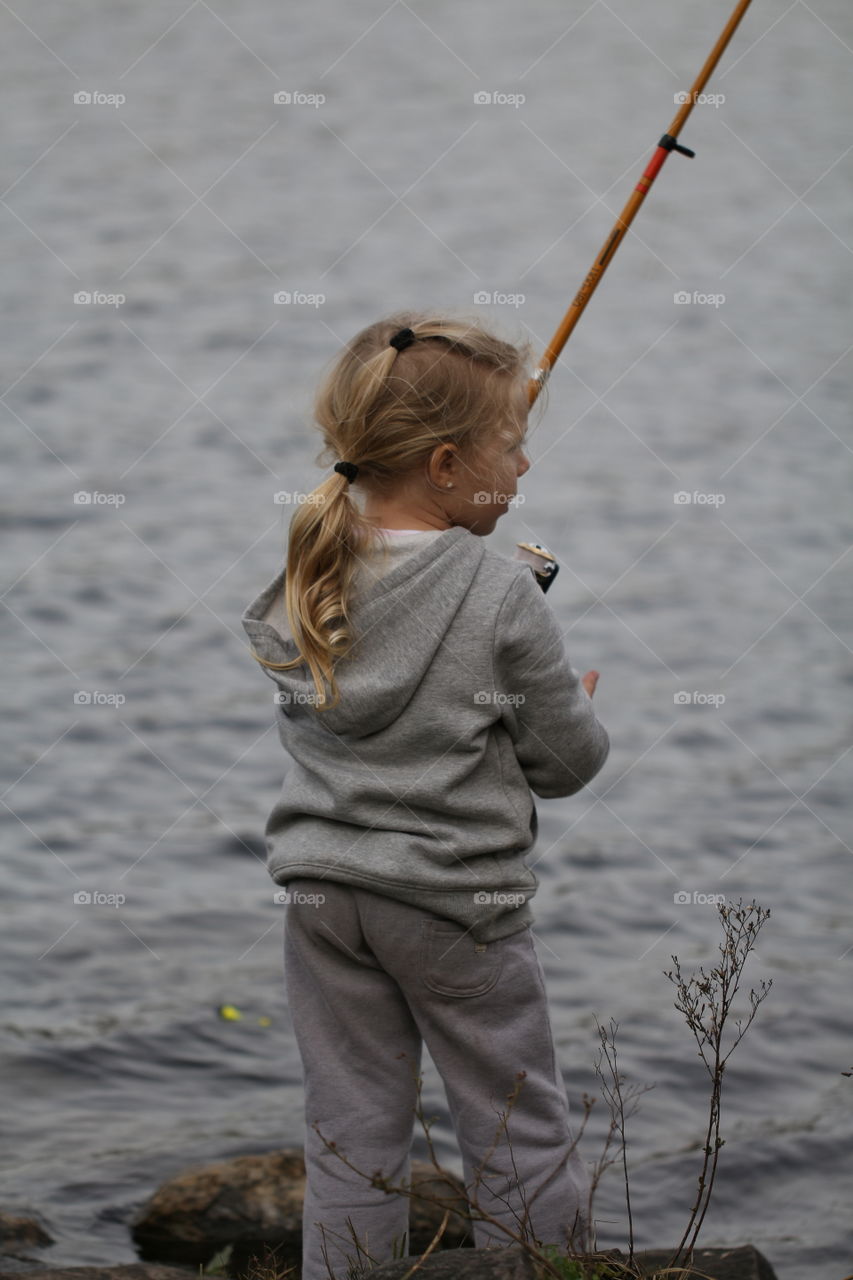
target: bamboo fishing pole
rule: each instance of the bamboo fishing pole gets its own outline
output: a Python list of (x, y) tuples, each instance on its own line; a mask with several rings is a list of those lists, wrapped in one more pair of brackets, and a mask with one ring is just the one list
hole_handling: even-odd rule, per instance
[(695, 153), (677, 142), (679, 134), (752, 0), (740, 0), (688, 94), (683, 95), (684, 101), (665, 134), (661, 138), (650, 162), (638, 182), (544, 353), (528, 385), (529, 405), (533, 404), (574, 328), (593, 294), (670, 152), (675, 150), (691, 158)]

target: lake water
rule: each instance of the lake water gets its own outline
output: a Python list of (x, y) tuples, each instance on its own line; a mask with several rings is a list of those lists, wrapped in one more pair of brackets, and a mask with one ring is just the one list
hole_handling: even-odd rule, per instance
[[(190, 1165), (302, 1143), (301, 1073), (282, 990), (282, 920), (264, 864), (262, 833), (283, 769), (267, 682), (249, 656), (239, 614), (278, 569), (291, 510), (272, 495), (308, 491), (321, 480), (309, 406), (321, 368), (362, 324), (404, 306), (475, 310), (540, 353), (728, 15), (726, 2), (404, 3), (222, 6), (28, 1), (4, 7), (3, 345), (6, 704), (2, 915), (6, 990), (0, 1050), (5, 1084), (2, 1208), (43, 1211), (57, 1242), (44, 1258), (73, 1265), (134, 1261), (128, 1219), (162, 1181)], [(652, 1084), (628, 1130), (637, 1245), (674, 1244), (687, 1220), (704, 1132), (706, 1079), (663, 972), (675, 952), (686, 969), (714, 962), (720, 927), (705, 894), (756, 900), (772, 911), (745, 979), (774, 986), (727, 1070), (720, 1172), (702, 1244), (756, 1243), (784, 1280), (839, 1280), (852, 1269), (850, 1144), (853, 1137), (851, 790), (851, 458), (853, 13), (845, 0), (755, 0), (710, 86), (681, 136), (697, 158), (671, 157), (554, 373), (518, 503), (489, 540), (506, 555), (531, 536), (553, 548), (563, 568), (549, 595), (574, 666), (602, 672), (595, 703), (613, 741), (610, 760), (586, 792), (538, 804), (536, 939), (549, 987), (560, 1060), (573, 1104), (595, 1089), (595, 1018), (618, 1021), (622, 1069), (629, 1081)], [(428, 1063), (424, 1100), (440, 1159), (461, 1171), (440, 1081)], [(596, 1203), (602, 1245), (625, 1243), (621, 1181), (613, 1171)], [(605, 1129), (599, 1104), (583, 1142), (594, 1160)], [(74, 902), (78, 892), (125, 895), (121, 905)], [(224, 1002), (243, 1011), (240, 1022), (218, 1018)]]

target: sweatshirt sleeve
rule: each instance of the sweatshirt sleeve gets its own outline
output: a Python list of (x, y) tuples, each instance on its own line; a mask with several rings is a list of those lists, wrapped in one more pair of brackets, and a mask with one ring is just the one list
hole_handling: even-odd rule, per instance
[(529, 569), (514, 580), (497, 613), (493, 651), (495, 688), (500, 697), (503, 721), (513, 742), (515, 753), (531, 789), (542, 798), (572, 795), (589, 783), (602, 768), (610, 749), (609, 736), (594, 712), (592, 700), (581, 683), (580, 675), (567, 659), (560, 628), (533, 573)]

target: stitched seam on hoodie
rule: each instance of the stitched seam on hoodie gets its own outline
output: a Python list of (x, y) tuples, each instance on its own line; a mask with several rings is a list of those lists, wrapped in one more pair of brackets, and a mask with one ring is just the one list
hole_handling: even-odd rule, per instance
[[(495, 752), (497, 756), (501, 790), (515, 813), (521, 825), (524, 816), (517, 809), (511, 789), (507, 789), (503, 768), (502, 754), (498, 740), (493, 738)], [(492, 638), (491, 655), (491, 680), (493, 691), (496, 685), (495, 666), (495, 650), (498, 622), (499, 618), (507, 599), (515, 584), (516, 578), (512, 579), (496, 612)], [(499, 717), (494, 726), (505, 732), (510, 743), (510, 748), (514, 750), (511, 739), (503, 723), (503, 717)], [(516, 759), (516, 766), (521, 777), (528, 789), (529, 795), (530, 789), (519, 762)]]

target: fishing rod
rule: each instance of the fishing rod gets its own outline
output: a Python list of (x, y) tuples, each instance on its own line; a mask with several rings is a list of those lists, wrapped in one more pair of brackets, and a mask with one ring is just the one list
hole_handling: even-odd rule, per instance
[(688, 94), (679, 94), (682, 104), (665, 134), (661, 138), (653, 155), (601, 249), (544, 353), (528, 385), (529, 405), (533, 404), (574, 328), (593, 294), (664, 163), (673, 150), (691, 158), (696, 154), (676, 140), (752, 0), (740, 0)]
[[(544, 353), (528, 385), (529, 406), (533, 405), (574, 328), (593, 294), (664, 163), (673, 150), (693, 159), (695, 152), (679, 143), (678, 137), (695, 104), (716, 67), (749, 5), (752, 0), (739, 0), (726, 25), (689, 92), (679, 95), (682, 103), (667, 131), (661, 138), (651, 159), (635, 187)], [(546, 593), (560, 569), (556, 558), (544, 545), (536, 542), (518, 543), (514, 558), (529, 564), (542, 591)]]

